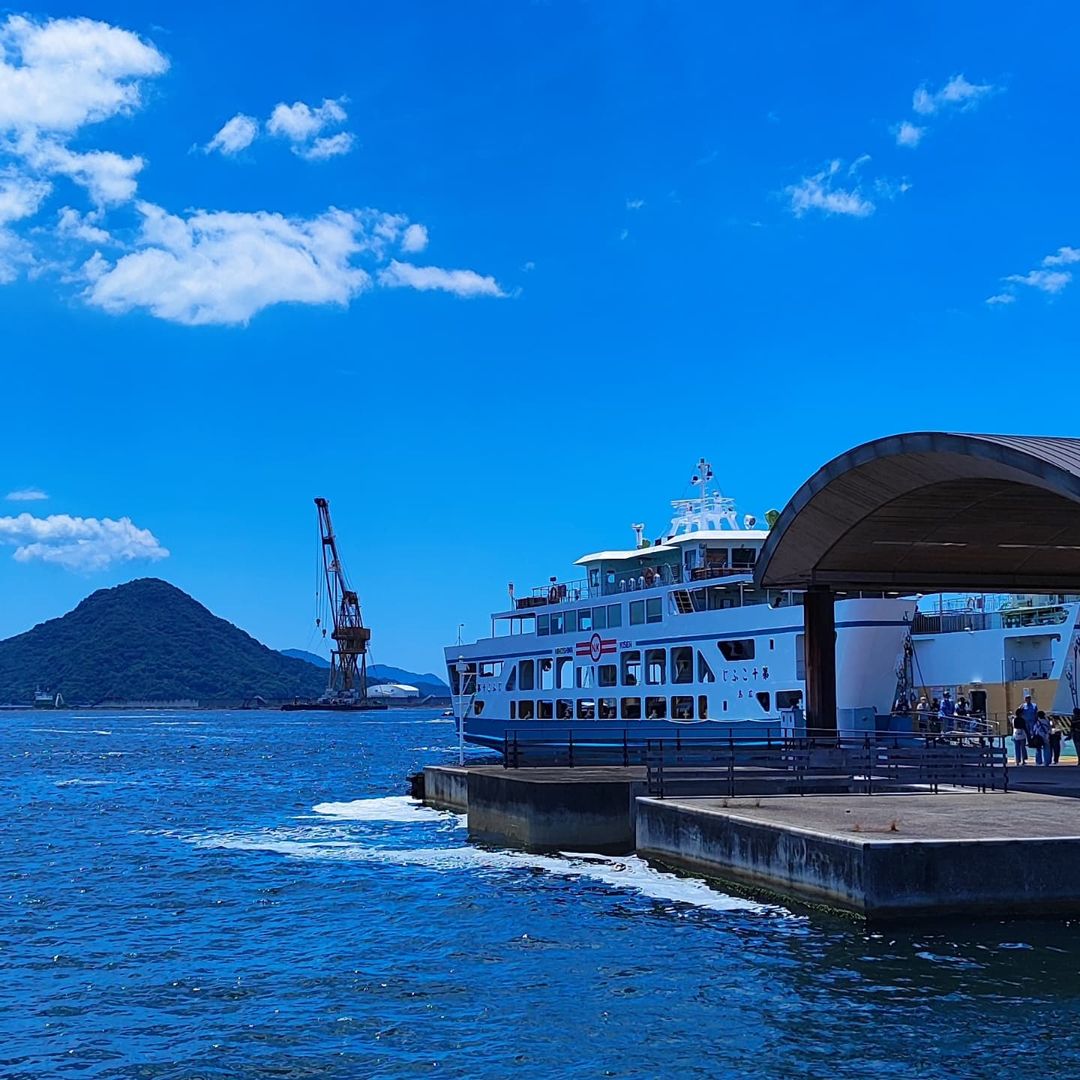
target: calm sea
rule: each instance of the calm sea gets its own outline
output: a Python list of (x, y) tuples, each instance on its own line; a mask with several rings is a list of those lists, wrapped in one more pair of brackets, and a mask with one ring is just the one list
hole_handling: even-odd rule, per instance
[(1078, 1077), (1080, 1072), (1080, 932), (1073, 923), (962, 922), (882, 933), (741, 899), (626, 858), (538, 856), (472, 847), (457, 817), (419, 808), (402, 795), (406, 773), (453, 758), (453, 727), (430, 711), (413, 710), (368, 717), (293, 713), (0, 713), (0, 1076), (104, 1078), (625, 1077)]

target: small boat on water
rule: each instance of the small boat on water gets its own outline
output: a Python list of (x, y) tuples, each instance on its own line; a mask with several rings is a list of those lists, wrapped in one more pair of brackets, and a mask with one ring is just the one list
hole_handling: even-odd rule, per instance
[(37, 688), (34, 693), (33, 704), (33, 709), (62, 709), (67, 707), (64, 701), (62, 694), (58, 692), (55, 693), (47, 689)]

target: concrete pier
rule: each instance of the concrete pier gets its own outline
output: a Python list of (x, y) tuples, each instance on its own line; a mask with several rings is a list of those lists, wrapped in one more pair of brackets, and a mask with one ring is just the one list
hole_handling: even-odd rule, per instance
[(644, 769), (615, 767), (505, 769), (500, 765), (428, 768), (424, 770), (425, 800), (435, 806), (466, 813), (472, 840), (536, 850), (636, 853), (666, 866), (808, 903), (855, 913), (871, 921), (903, 920), (946, 915), (1043, 915), (1080, 912), (1080, 767), (1018, 770), (1019, 791), (980, 793), (967, 789), (929, 793), (777, 795), (656, 799), (647, 797)]
[(644, 768), (600, 767), (505, 770), (500, 764), (465, 768), (425, 767), (425, 800), (435, 806), (467, 812), (469, 837), (484, 842), (543, 850), (579, 851), (616, 854), (634, 851), (634, 801), (645, 792)]
[(638, 800), (636, 836), (637, 853), (668, 865), (856, 913), (875, 921), (958, 914), (1022, 915), (1080, 911), (1080, 802), (1024, 792), (989, 794), (950, 792), (937, 795), (919, 794), (751, 799)]

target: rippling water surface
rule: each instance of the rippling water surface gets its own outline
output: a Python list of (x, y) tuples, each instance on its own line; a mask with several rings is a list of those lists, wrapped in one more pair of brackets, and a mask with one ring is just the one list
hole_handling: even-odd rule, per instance
[(879, 933), (740, 899), (626, 858), (538, 856), (471, 846), (457, 816), (426, 810), (402, 796), (405, 775), (423, 765), (453, 760), (453, 726), (430, 711), (408, 710), (374, 717), (289, 713), (0, 713), (0, 1077), (245, 1077), (955, 1077), (1080, 1076), (1080, 947), (1076, 923), (961, 922)]

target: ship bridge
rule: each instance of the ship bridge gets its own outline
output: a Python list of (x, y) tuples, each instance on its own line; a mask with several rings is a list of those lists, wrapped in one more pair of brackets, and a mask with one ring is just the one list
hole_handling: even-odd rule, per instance
[(755, 583), (760, 587), (804, 589), (808, 723), (817, 729), (836, 730), (836, 691), (834, 602), (837, 591), (872, 589), (933, 592), (950, 591), (1006, 591), (1024, 593), (1080, 593), (1080, 439), (1045, 437), (920, 432), (896, 435), (863, 444), (830, 461), (802, 485), (779, 516), (756, 562)]

